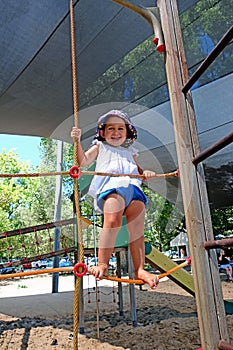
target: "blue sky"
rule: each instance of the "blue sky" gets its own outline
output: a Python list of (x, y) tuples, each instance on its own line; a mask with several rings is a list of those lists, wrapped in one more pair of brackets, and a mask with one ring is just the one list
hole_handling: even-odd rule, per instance
[(2, 152), (4, 148), (5, 149), (7, 153), (9, 150), (13, 151), (19, 155), (19, 160), (29, 161), (32, 166), (38, 166), (40, 163), (39, 146), (40, 142), (40, 138), (38, 137), (23, 136), (9, 135), (1, 134), (0, 137), (0, 152)]

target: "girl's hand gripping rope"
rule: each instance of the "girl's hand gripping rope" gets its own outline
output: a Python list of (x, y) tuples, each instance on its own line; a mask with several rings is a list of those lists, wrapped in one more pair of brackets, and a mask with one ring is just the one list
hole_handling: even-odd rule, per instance
[(76, 127), (73, 127), (71, 133), (71, 137), (72, 137), (74, 141), (80, 141), (82, 132), (82, 130)]

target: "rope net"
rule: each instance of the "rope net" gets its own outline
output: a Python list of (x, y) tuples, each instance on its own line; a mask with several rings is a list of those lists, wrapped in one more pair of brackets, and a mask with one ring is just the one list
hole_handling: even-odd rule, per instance
[[(73, 229), (73, 219), (71, 219), (58, 222), (48, 223), (36, 226), (23, 228), (6, 232), (0, 232), (0, 253), (2, 257), (2, 263), (0, 264), (0, 268), (10, 267), (15, 267), (15, 270), (22, 270), (23, 268), (40, 267), (41, 263), (38, 262), (38, 266), (32, 263), (40, 260), (44, 260), (44, 267), (52, 266), (52, 258), (55, 256), (67, 256), (73, 265), (73, 260), (70, 254), (76, 250)], [(60, 232), (59, 245), (56, 244), (52, 230), (54, 227), (59, 227)], [(55, 251), (53, 246), (59, 246), (62, 248)], [(14, 255), (11, 254), (14, 250)]]

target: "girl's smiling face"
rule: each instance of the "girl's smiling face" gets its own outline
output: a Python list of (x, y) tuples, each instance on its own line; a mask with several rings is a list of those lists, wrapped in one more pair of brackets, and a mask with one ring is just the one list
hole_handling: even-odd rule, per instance
[(107, 119), (106, 124), (104, 130), (101, 130), (100, 133), (101, 137), (105, 138), (106, 141), (109, 145), (117, 147), (122, 145), (125, 141), (127, 137), (127, 128), (125, 122), (120, 118), (116, 116), (111, 116)]

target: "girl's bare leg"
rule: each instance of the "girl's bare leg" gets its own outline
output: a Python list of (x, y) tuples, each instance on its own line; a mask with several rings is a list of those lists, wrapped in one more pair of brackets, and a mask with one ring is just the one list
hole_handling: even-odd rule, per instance
[(153, 289), (155, 289), (159, 281), (157, 276), (148, 272), (144, 270), (145, 256), (144, 228), (145, 207), (143, 202), (139, 201), (132, 201), (128, 207), (125, 212), (127, 222), (127, 226), (130, 236), (130, 250), (132, 258), (134, 269), (134, 275), (135, 279), (141, 279), (146, 283)]
[(122, 216), (124, 211), (125, 203), (123, 198), (117, 194), (112, 194), (107, 197), (104, 206), (104, 223), (100, 238), (98, 254), (98, 265), (91, 268), (90, 270), (91, 274), (95, 276), (99, 280), (103, 279), (103, 277), (108, 271), (109, 260), (112, 254), (114, 247), (117, 235), (122, 225)]

